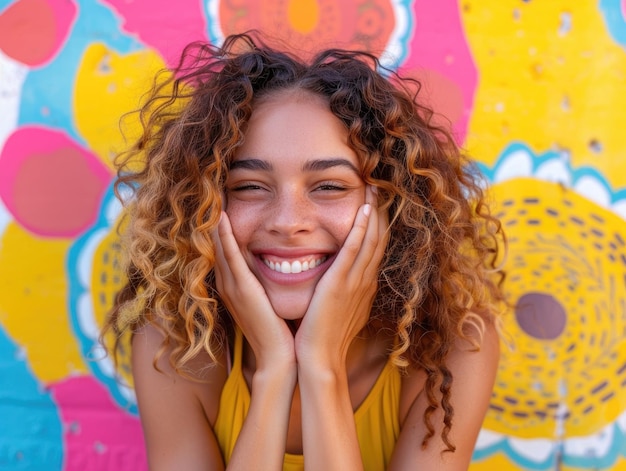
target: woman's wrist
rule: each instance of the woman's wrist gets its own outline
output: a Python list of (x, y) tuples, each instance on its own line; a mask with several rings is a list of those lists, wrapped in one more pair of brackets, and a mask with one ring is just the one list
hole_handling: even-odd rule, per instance
[(324, 378), (333, 376), (338, 377), (345, 373), (348, 344), (344, 348), (332, 349), (328, 342), (317, 344), (313, 342), (308, 342), (304, 339), (296, 338), (296, 354), (298, 370), (298, 376), (306, 375), (314, 377), (316, 376), (323, 380)]
[(257, 360), (256, 368), (252, 380), (252, 386), (266, 386), (271, 385), (284, 384), (287, 389), (295, 387), (298, 376), (298, 368), (295, 359), (284, 358), (272, 359), (269, 358), (264, 360), (260, 359)]
[(338, 355), (336, 358), (317, 358), (307, 357), (305, 360), (298, 357), (297, 370), (298, 382), (302, 385), (306, 384), (331, 386), (336, 385), (347, 379), (346, 361)]

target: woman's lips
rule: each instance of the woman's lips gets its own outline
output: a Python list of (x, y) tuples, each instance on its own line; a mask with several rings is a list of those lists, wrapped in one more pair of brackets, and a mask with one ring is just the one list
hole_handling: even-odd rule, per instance
[(314, 254), (305, 254), (293, 255), (281, 254), (257, 253), (255, 257), (257, 262), (258, 272), (262, 277), (278, 284), (282, 284), (293, 285), (309, 281), (319, 277), (332, 263), (336, 254), (318, 252)]

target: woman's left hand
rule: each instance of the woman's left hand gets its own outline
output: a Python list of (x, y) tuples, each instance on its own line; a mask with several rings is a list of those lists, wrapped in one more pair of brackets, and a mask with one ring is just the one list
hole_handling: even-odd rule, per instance
[(377, 290), (379, 266), (384, 255), (388, 238), (388, 219), (384, 211), (378, 209), (376, 192), (370, 185), (366, 191), (366, 204), (359, 208), (353, 226), (335, 260), (318, 283), (307, 311), (297, 331), (295, 342), (296, 354), (299, 369), (309, 366), (328, 369), (335, 372), (344, 370), (348, 348), (357, 334), (362, 330), (369, 320), (372, 304)]

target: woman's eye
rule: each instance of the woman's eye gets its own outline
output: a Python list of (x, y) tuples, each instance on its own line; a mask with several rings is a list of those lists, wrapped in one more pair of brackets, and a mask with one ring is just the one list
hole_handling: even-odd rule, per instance
[(245, 185), (241, 185), (230, 188), (230, 191), (234, 192), (251, 191), (257, 190), (261, 190), (263, 189), (261, 186), (252, 184), (243, 184)]
[(319, 185), (316, 189), (316, 190), (323, 191), (344, 191), (345, 187), (330, 183), (326, 183)]

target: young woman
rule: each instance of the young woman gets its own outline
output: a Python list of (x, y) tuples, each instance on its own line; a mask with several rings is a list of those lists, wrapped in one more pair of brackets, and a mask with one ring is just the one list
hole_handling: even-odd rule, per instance
[(413, 82), (382, 74), (373, 55), (329, 49), (305, 62), (244, 35), (229, 37), (222, 47), (190, 45), (170, 80), (156, 86), (142, 111), (144, 134), (122, 161), (116, 186), (134, 189), (127, 202), (126, 245), (128, 282), (120, 293), (104, 331), (132, 332), (132, 368), (151, 469), (342, 470), (466, 469), (490, 398), (499, 355), (495, 308), (501, 298), (495, 266), (502, 237), (500, 225), (488, 212), (477, 177), (447, 131), (433, 124), (431, 111), (420, 104)]

